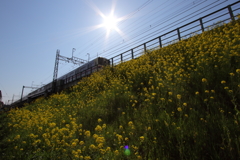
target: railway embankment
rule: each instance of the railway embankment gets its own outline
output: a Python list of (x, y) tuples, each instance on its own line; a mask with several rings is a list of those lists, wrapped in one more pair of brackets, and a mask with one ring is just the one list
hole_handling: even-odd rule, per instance
[(75, 86), (71, 88), (71, 92), (64, 92), (50, 96), (46, 99), (40, 98), (33, 103), (27, 104), (23, 108), (9, 111), (1, 121), (1, 152), (0, 159), (132, 159), (240, 159), (240, 153), (240, 35), (240, 19), (202, 33), (152, 52), (136, 59), (122, 63), (112, 68), (108, 67), (82, 80)]

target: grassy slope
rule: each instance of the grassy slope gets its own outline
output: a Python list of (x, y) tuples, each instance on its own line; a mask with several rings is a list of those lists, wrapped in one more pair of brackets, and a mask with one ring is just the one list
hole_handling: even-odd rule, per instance
[[(1, 144), (6, 144), (1, 156), (6, 159), (53, 159), (138, 159), (235, 159), (240, 158), (240, 152), (239, 148), (240, 140), (239, 116), (240, 92), (240, 21), (238, 20), (226, 25), (171, 45), (144, 55), (140, 58), (123, 63), (113, 68), (108, 67), (101, 71), (82, 81), (76, 86), (72, 88), (72, 92), (53, 95), (47, 99), (39, 99), (35, 102), (19, 110), (11, 111), (8, 115), (8, 122), (2, 125), (8, 125), (10, 135), (4, 135)], [(130, 150), (130, 155), (124, 154), (126, 144)]]

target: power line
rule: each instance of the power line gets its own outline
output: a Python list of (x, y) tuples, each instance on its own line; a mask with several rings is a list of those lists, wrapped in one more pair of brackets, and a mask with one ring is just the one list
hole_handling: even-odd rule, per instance
[[(130, 18), (140, 11), (153, 1), (154, 0), (149, 0), (143, 4), (134, 11), (126, 16), (125, 15), (126, 19), (124, 21), (120, 21), (122, 22), (118, 24), (120, 24), (124, 22), (128, 19)], [(101, 35), (92, 42), (90, 44), (96, 43), (98, 41), (103, 37), (104, 37), (105, 33), (104, 33)], [(88, 48), (92, 46), (90, 45), (89, 45), (82, 50), (81, 51), (82, 53), (88, 49)], [(87, 44), (89, 44), (88, 42)]]
[[(96, 47), (94, 48), (101, 46), (101, 44), (96, 42), (102, 42), (100, 41), (105, 35), (105, 33), (103, 33), (99, 38), (95, 39), (95, 42), (91, 44), (98, 44), (94, 46)], [(169, 1), (165, 1), (165, 2), (161, 4), (156, 8), (150, 11), (151, 12), (160, 7), (161, 5), (163, 8), (166, 8), (162, 6), (164, 4)], [(136, 10), (138, 11), (134, 11), (133, 14), (129, 14), (132, 16), (127, 16), (130, 18), (138, 12), (141, 10)], [(124, 22), (129, 18), (125, 19), (125, 20), (120, 22), (119, 24), (118, 22), (118, 25), (120, 28), (123, 23)], [(118, 39), (120, 38), (118, 38), (115, 38), (111, 39), (112, 44), (114, 42), (116, 42), (113, 40)], [(128, 28), (132, 25), (134, 25), (134, 21), (135, 22), (134, 20), (128, 27)], [(139, 21), (146, 16), (143, 16), (136, 21)], [(122, 29), (120, 30), (125, 32), (126, 30), (125, 31)], [(146, 5), (143, 6), (146, 7)], [(91, 49), (93, 49), (92, 46)], [(142, 6), (141, 8), (143, 8)]]
[[(170, 23), (175, 25), (172, 25), (170, 28), (168, 23), (168, 25), (157, 30), (148, 34), (148, 35), (138, 39), (138, 40), (132, 42), (122, 47), (119, 47), (119, 48), (112, 51), (111, 52), (113, 53), (109, 54), (105, 54), (105, 56), (113, 55), (114, 54), (118, 51), (127, 49), (129, 45), (130, 46), (131, 44), (131, 46), (139, 42), (141, 42), (145, 41), (149, 38), (151, 38), (155, 35), (159, 33), (161, 29), (166, 28), (168, 29), (162, 30), (162, 32), (165, 31), (174, 26), (174, 27), (177, 25), (181, 24), (183, 22), (187, 22), (185, 21), (188, 20), (196, 16), (196, 15), (193, 16), (187, 19), (180, 21), (182, 22), (177, 21), (176, 21), (172, 23)], [(221, 4), (225, 2), (222, 2), (210, 8), (211, 9), (215, 7), (220, 5)], [(209, 10), (209, 8), (207, 9), (202, 12), (201, 13), (202, 13)], [(185, 18), (192, 15), (192, 14), (187, 15), (189, 16), (183, 17)], [(198, 10), (199, 11), (204, 8), (206, 7), (204, 7)], [(215, 2), (211, 4), (211, 5), (215, 3), (216, 2), (218, 1), (215, 1)], [(156, 26), (154, 27), (156, 27), (160, 25), (162, 24), (160, 24)], [(175, 24), (174, 23), (178, 22), (179, 23)], [(196, 14), (199, 15), (200, 13)], [(164, 22), (165, 23), (167, 20)], [(226, 1), (228, 0), (224, 0)]]
[[(183, 10), (183, 12), (181, 12), (176, 16), (175, 12), (171, 14), (168, 17), (170, 18), (166, 19), (166, 16), (164, 22), (163, 20), (159, 20), (159, 21), (154, 23), (153, 26), (153, 27), (145, 29), (144, 29), (140, 31), (135, 34), (134, 33), (135, 37), (133, 39), (138, 37), (139, 36), (140, 36), (145, 33), (146, 33), (151, 30), (169, 21), (169, 19), (172, 19), (177, 17), (193, 8), (196, 7), (201, 4), (202, 3), (198, 4), (197, 4), (193, 7), (190, 6), (193, 5), (192, 4), (185, 6), (182, 8), (178, 10), (182, 11), (180, 10)], [(117, 47), (115, 46), (109, 49), (109, 51), (113, 49), (116, 49), (110, 52), (115, 52), (126, 48), (127, 45), (128, 45), (128, 46), (133, 44), (137, 42), (135, 41), (133, 41), (133, 42), (126, 45), (121, 47)], [(156, 31), (152, 32), (155, 34)], [(163, 22), (161, 23), (159, 25), (159, 22)], [(189, 8), (189, 7), (192, 7), (190, 9)], [(179, 12), (179, 11), (175, 11), (178, 12)]]
[[(135, 35), (138, 35), (135, 37), (131, 39), (133, 39), (142, 34), (144, 30), (145, 32), (146, 29), (145, 29), (141, 31), (136, 33)], [(111, 50), (112, 48), (117, 49), (115, 48), (119, 46), (119, 44), (116, 45), (118, 46), (114, 46), (107, 50)], [(112, 40), (111, 38), (112, 44), (114, 42), (113, 38)], [(130, 24), (134, 25), (133, 24), (135, 25), (134, 22)], [(99, 55), (103, 54), (103, 53), (102, 51)], [(172, 3), (170, 4), (167, 6), (172, 5)], [(180, 3), (176, 5), (179, 6), (179, 4), (182, 4)], [(190, 6), (185, 6), (187, 8)], [(154, 13), (155, 15), (158, 11)], [(175, 15), (175, 13), (171, 13), (174, 15)], [(135, 29), (135, 27), (133, 31), (137, 30)], [(147, 30), (148, 32), (149, 28), (147, 28)], [(129, 32), (127, 33), (129, 33), (133, 32), (131, 31)], [(106, 50), (104, 51), (105, 53), (106, 55)], [(163, 7), (164, 9), (167, 7)], [(157, 9), (159, 7), (158, 5)], [(178, 13), (180, 12), (178, 11), (177, 11)], [(171, 15), (170, 13), (169, 17)], [(152, 12), (151, 10), (150, 12)], [(148, 16), (147, 18), (149, 18)], [(192, 6), (192, 3), (191, 4)]]

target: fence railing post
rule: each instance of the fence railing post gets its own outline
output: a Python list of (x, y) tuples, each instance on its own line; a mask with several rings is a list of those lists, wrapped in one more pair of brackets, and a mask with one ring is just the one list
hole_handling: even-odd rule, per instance
[(161, 35), (159, 38), (159, 43), (161, 49), (162, 47)]
[(121, 63), (123, 61), (123, 57), (121, 53)]
[(144, 50), (145, 54), (147, 50), (146, 47), (146, 43), (144, 43)]
[(180, 31), (178, 27), (177, 29), (178, 37), (179, 41), (181, 41)]
[(113, 65), (113, 58), (111, 58), (112, 62), (112, 67)]
[(133, 50), (132, 48), (131, 51), (132, 59), (134, 59), (134, 55)]
[(231, 19), (234, 20), (235, 20), (231, 6), (229, 4), (228, 8), (230, 16)]
[(200, 23), (202, 32), (204, 32), (204, 28), (202, 20), (202, 18), (199, 19)]

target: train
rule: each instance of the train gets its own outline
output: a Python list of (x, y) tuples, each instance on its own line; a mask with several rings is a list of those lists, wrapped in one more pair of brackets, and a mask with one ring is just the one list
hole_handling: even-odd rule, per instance
[(103, 57), (98, 57), (84, 64), (68, 73), (58, 78), (54, 81), (47, 84), (35, 90), (27, 95), (23, 97), (19, 100), (14, 102), (13, 104), (15, 105), (19, 103), (30, 102), (35, 99), (41, 96), (47, 96), (53, 93), (59, 92), (65, 89), (69, 88), (74, 85), (75, 85), (84, 77), (90, 76), (93, 73), (97, 71), (102, 69), (105, 66), (110, 65), (110, 60), (107, 59)]

